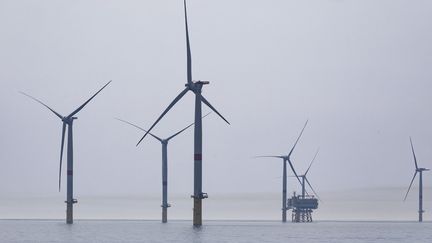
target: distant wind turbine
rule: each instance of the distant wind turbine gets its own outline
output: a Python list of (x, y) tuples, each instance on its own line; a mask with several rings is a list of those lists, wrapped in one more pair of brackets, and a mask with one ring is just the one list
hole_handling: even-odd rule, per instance
[[(162, 206), (162, 223), (166, 223), (167, 221), (167, 208), (172, 206), (168, 203), (168, 142), (173, 138), (185, 131), (195, 123), (192, 123), (176, 133), (171, 136), (167, 138), (163, 139), (151, 133), (148, 133), (162, 144), (162, 203), (161, 208)], [(117, 118), (116, 119), (132, 126), (141, 130), (145, 132), (147, 132), (148, 131), (139, 126), (124, 120)], [(208, 115), (211, 113), (207, 113), (203, 118)]]
[(67, 116), (63, 116), (48, 106), (38, 99), (31, 96), (23, 92), (19, 92), (24, 95), (34, 100), (47, 108), (62, 120), (63, 125), (62, 128), (61, 149), (60, 154), (59, 179), (59, 192), (61, 187), (61, 181), (62, 159), (66, 128), (68, 128), (67, 156), (67, 200), (64, 202), (67, 204), (66, 217), (66, 224), (73, 224), (73, 204), (78, 202), (73, 197), (73, 131), (72, 126), (74, 120), (78, 118), (73, 116), (76, 115), (82, 109), (100, 92), (112, 81), (110, 81), (106, 84), (89, 99), (84, 103)]
[(281, 158), (283, 161), (283, 176), (282, 203), (282, 222), (286, 222), (287, 202), (287, 165), (286, 167), (287, 162), (288, 162), (295, 176), (301, 185), (302, 183), (300, 180), (298, 175), (295, 170), (292, 163), (291, 158), (290, 158), (298, 142), (301, 137), (304, 130), (308, 122), (309, 121), (306, 121), (302, 129), (300, 134), (294, 144), (288, 155), (270, 156), (255, 156), (258, 158), (266, 158), (264, 157), (271, 158)]
[(416, 156), (414, 150), (412, 140), (410, 136), (411, 149), (413, 154), (413, 155), (415, 166), (415, 170), (414, 175), (412, 179), (407, 192), (404, 198), (404, 202), (405, 201), (407, 197), (414, 180), (418, 172), (419, 174), (419, 211), (418, 209), (419, 217), (419, 222), (422, 222), (423, 220), (423, 212), (424, 214), (423, 205), (423, 179), (422, 175), (423, 171), (429, 171), (429, 169), (425, 168), (419, 168), (417, 162)]
[(209, 81), (192, 81), (192, 69), (191, 52), (189, 38), (187, 17), (186, 0), (184, 0), (185, 27), (186, 31), (187, 62), (187, 80), (186, 87), (169, 105), (139, 141), (137, 146), (156, 125), (171, 108), (189, 91), (192, 91), (195, 95), (195, 112), (194, 135), (194, 193), (192, 197), (194, 201), (193, 218), (193, 226), (202, 226), (202, 199), (207, 198), (207, 193), (202, 193), (202, 114), (201, 105), (204, 103), (227, 123), (230, 124), (201, 94), (203, 85), (209, 84)]
[(297, 177), (300, 177), (302, 180), (302, 184), (301, 182), (302, 188), (302, 198), (304, 199), (306, 195), (305, 184), (306, 183), (307, 183), (313, 192), (315, 196), (319, 199), (318, 195), (317, 194), (313, 188), (311, 184), (307, 178), (307, 175), (311, 167), (314, 162), (319, 151), (319, 149), (318, 149), (313, 158), (308, 168), (304, 174)]

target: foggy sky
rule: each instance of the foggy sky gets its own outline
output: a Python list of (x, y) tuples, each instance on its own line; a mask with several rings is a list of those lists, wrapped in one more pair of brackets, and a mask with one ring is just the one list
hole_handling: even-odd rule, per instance
[[(210, 193), (281, 192), (282, 161), (274, 159), (254, 159), (256, 155), (287, 155), (307, 118), (309, 124), (292, 157), (297, 171), (302, 174), (319, 146), (320, 153), (308, 177), (318, 192), (369, 187), (408, 187), (414, 168), (408, 137), (412, 136), (420, 167), (431, 167), (432, 117), (430, 112), (432, 83), (432, 40), (431, 1), (349, 0), (299, 1), (273, 0), (204, 1), (188, 0), (188, 8), (194, 79), (210, 80), (210, 85), (204, 87), (203, 94), (233, 125), (228, 126), (213, 113), (203, 121), (203, 191)], [(186, 79), (186, 52), (182, 0), (150, 1), (23, 1), (1, 0), (0, 5), (0, 113), (0, 195), (57, 195), (64, 197), (66, 184), (64, 179), (62, 193), (57, 193), (57, 182), (61, 132), (61, 121), (44, 107), (17, 92), (24, 91), (42, 100), (64, 116), (73, 111), (109, 80), (114, 81), (79, 113), (74, 125), (74, 182), (76, 195), (123, 194), (158, 194), (161, 190), (161, 145), (149, 136), (136, 148), (135, 145), (143, 133), (114, 119), (119, 117), (148, 128), (184, 86)], [(169, 142), (168, 150), (169, 170), (169, 192), (190, 195), (193, 190), (193, 128)], [(187, 94), (153, 131), (157, 136), (168, 137), (193, 121), (193, 94)], [(288, 182), (289, 192), (299, 187), (291, 178)], [(430, 186), (432, 175), (426, 174), (424, 180), (425, 186)], [(210, 109), (203, 106), (203, 113)]]

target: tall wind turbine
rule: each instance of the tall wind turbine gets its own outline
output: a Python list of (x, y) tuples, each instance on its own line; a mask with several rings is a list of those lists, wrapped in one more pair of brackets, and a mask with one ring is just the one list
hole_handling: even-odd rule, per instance
[(416, 156), (414, 150), (412, 141), (410, 136), (410, 139), (411, 147), (412, 151), (415, 165), (415, 172), (410, 184), (407, 192), (405, 196), (404, 201), (405, 201), (407, 197), (414, 180), (418, 172), (419, 174), (419, 212), (418, 210), (419, 216), (419, 222), (422, 222), (423, 220), (423, 212), (424, 214), (423, 205), (423, 177), (422, 175), (423, 171), (429, 171), (429, 169), (425, 168), (419, 168), (417, 162)]
[(305, 184), (306, 183), (307, 183), (313, 192), (316, 197), (319, 198), (317, 194), (313, 188), (311, 184), (307, 178), (307, 175), (311, 167), (314, 162), (319, 151), (318, 149), (314, 156), (308, 168), (304, 174), (302, 175), (297, 176), (300, 177), (302, 181), (301, 186), (302, 184), (302, 198), (304, 199), (306, 195)]
[[(162, 144), (162, 204), (161, 206), (162, 208), (162, 223), (166, 223), (167, 221), (167, 209), (171, 206), (168, 202), (168, 151), (168, 143), (170, 140), (183, 132), (193, 125), (195, 123), (192, 123), (186, 127), (171, 136), (167, 138), (163, 139), (151, 133), (148, 133)], [(145, 132), (147, 132), (148, 131), (139, 126), (124, 120), (117, 118), (116, 119), (118, 120), (128, 124)], [(209, 114), (211, 113), (207, 113), (203, 118)]]
[(80, 111), (100, 92), (112, 81), (109, 81), (89, 99), (84, 103), (67, 116), (63, 116), (48, 106), (38, 99), (31, 96), (23, 92), (20, 92), (24, 95), (34, 100), (47, 108), (52, 112), (59, 118), (60, 118), (63, 124), (62, 129), (61, 147), (60, 154), (59, 179), (59, 192), (62, 184), (61, 183), (62, 158), (66, 131), (66, 127), (68, 128), (67, 157), (67, 198), (65, 202), (67, 204), (66, 217), (66, 224), (73, 224), (73, 204), (77, 203), (77, 200), (73, 198), (73, 131), (72, 127), (73, 125), (73, 121), (78, 118), (74, 116)]
[(294, 168), (292, 163), (291, 158), (290, 158), (298, 142), (301, 137), (304, 130), (308, 122), (309, 121), (306, 121), (298, 137), (288, 155), (270, 156), (256, 156), (261, 158), (265, 157), (276, 158), (281, 158), (283, 161), (283, 170), (282, 201), (282, 222), (286, 222), (287, 202), (287, 165), (286, 167), (287, 162), (288, 162), (295, 176), (301, 184), (302, 184)]
[(192, 81), (192, 67), (191, 52), (189, 38), (187, 16), (186, 0), (184, 0), (185, 27), (186, 33), (187, 61), (187, 80), (186, 87), (169, 105), (139, 141), (137, 144), (138, 145), (163, 117), (168, 112), (188, 91), (192, 91), (195, 95), (195, 111), (194, 134), (194, 193), (191, 197), (194, 199), (193, 219), (193, 226), (202, 226), (202, 199), (207, 198), (207, 193), (202, 193), (202, 113), (201, 106), (203, 102), (206, 105), (217, 114), (227, 123), (229, 123), (205, 98), (201, 93), (203, 85), (209, 84), (209, 81)]

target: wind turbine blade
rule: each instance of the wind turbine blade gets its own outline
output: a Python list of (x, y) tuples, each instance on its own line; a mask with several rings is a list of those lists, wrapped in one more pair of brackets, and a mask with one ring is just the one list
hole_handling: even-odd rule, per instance
[(288, 157), (288, 162), (292, 170), (295, 175), (295, 176), (299, 182), (301, 186), (302, 184), (302, 183), (299, 177), (292, 164), (289, 158)]
[(296, 141), (294, 145), (288, 155), (288, 157), (291, 155), (297, 144), (302, 135), (303, 132), (308, 122), (308, 120), (307, 120), (304, 125), (304, 126), (301, 131), (301, 132)]
[(61, 119), (63, 119), (63, 117), (61, 115), (51, 108), (38, 99), (25, 93), (20, 91), (20, 93), (32, 99), (41, 104), (47, 108), (57, 116)]
[(108, 85), (113, 81), (110, 81), (106, 84), (99, 90), (89, 99), (83, 104), (70, 114), (68, 116), (69, 118), (73, 116), (86, 106), (95, 96), (99, 93)]
[(411, 147), (413, 155), (416, 168), (417, 170), (418, 168), (418, 166), (415, 153), (414, 150), (412, 140), (410, 136), (410, 139)]
[(416, 170), (410, 184), (406, 194), (404, 198), (404, 202), (405, 201), (407, 197), (411, 187), (415, 178), (417, 174), (417, 170)]
[(256, 156), (253, 158), (285, 158), (282, 156)]
[(319, 151), (319, 149), (318, 149), (313, 158), (309, 166), (304, 175), (306, 176), (312, 165), (315, 160), (316, 157)]
[[(119, 118), (114, 118), (120, 121), (130, 125), (145, 132), (147, 132), (147, 130), (146, 130), (141, 127), (139, 127), (139, 126), (129, 122), (121, 119)], [(151, 133), (149, 133), (151, 136), (160, 141), (162, 141), (162, 139)]]
[(65, 134), (66, 128), (66, 124), (67, 123), (63, 122), (62, 133), (61, 147), (60, 156), (59, 173), (59, 193), (61, 189), (61, 179), (62, 163), (62, 157), (64, 148)]
[[(179, 131), (173, 135), (167, 138), (166, 140), (168, 141), (175, 137), (181, 133), (186, 130), (190, 127), (196, 123), (191, 123), (191, 124)], [(210, 112), (208, 113), (201, 118), (204, 118), (210, 114), (212, 112)]]
[(319, 201), (320, 199), (318, 195), (315, 191), (307, 178), (306, 176), (305, 179), (305, 180), (313, 192), (314, 194), (318, 199)]
[(185, 20), (186, 41), (187, 47), (187, 80), (188, 84), (191, 84), (192, 82), (192, 66), (191, 53), (189, 37), (188, 25), (187, 18), (187, 13), (186, 0), (184, 0), (184, 4)]
[(181, 133), (186, 130), (193, 125), (195, 124), (193, 123), (189, 125), (176, 133), (166, 139), (169, 140), (175, 137)]
[(189, 88), (187, 86), (170, 104), (165, 110), (154, 123), (148, 130), (144, 135), (139, 141), (136, 145), (137, 147), (140, 143), (146, 136), (154, 127), (162, 118), (181, 98), (189, 91)]
[(205, 104), (217, 114), (228, 124), (230, 125), (230, 124), (215, 108), (204, 98), (206, 97), (201, 96), (201, 99), (204, 104)]

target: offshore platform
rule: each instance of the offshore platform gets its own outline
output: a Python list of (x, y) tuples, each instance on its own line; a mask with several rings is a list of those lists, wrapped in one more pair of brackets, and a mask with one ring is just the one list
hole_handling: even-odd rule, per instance
[(287, 204), (288, 209), (292, 209), (292, 222), (311, 222), (313, 221), (312, 214), (313, 210), (318, 208), (318, 199), (314, 197), (316, 196), (310, 195), (298, 195), (294, 192), (292, 197), (288, 199), (288, 206)]

